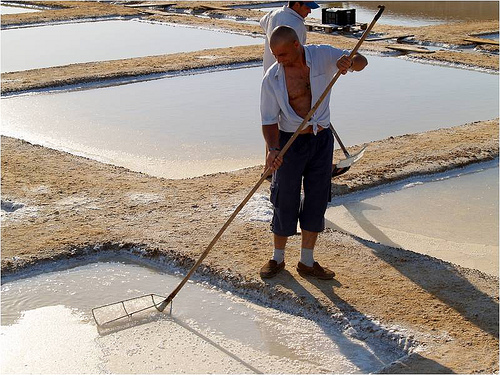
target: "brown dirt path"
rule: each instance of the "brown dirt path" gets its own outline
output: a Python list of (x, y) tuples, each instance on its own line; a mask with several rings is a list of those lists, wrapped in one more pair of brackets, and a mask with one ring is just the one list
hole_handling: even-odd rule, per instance
[(49, 7), (39, 12), (34, 12), (2, 15), (1, 20), (2, 28), (8, 26), (27, 25), (43, 23), (56, 22), (90, 18), (140, 16), (142, 13), (136, 9), (124, 7), (124, 6), (98, 2), (82, 1), (19, 1), (24, 5), (30, 5), (36, 7)]

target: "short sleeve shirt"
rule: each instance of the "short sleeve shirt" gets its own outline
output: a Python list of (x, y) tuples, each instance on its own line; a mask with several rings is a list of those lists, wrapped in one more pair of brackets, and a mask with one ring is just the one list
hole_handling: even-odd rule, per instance
[[(287, 132), (295, 132), (303, 121), (303, 118), (299, 116), (289, 104), (288, 95), (285, 78), (285, 71), (281, 64), (276, 63), (267, 71), (262, 80), (261, 93), (261, 121), (262, 125), (271, 125), (277, 123), (280, 130)], [(343, 55), (348, 55), (349, 51), (336, 48), (329, 45), (308, 45), (304, 46), (306, 62), (310, 69), (310, 77), (312, 100), (312, 106), (316, 103), (338, 70), (336, 63), (339, 58)], [(319, 126), (326, 128), (330, 126), (330, 91), (309, 121), (307, 125), (312, 125), (315, 134)]]

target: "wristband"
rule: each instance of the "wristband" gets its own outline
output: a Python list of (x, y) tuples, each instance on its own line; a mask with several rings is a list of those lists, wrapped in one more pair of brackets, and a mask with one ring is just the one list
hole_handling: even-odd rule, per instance
[(277, 147), (272, 147), (268, 148), (268, 151), (281, 151), (281, 149)]

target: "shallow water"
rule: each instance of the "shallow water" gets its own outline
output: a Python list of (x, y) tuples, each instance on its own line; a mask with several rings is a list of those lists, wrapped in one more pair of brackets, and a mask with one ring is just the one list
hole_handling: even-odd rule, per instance
[(498, 41), (499, 39), (499, 33), (497, 32), (495, 33), (493, 33), (480, 35), (481, 38), (489, 39)]
[(336, 199), (332, 202), (325, 215), (328, 227), (384, 244), (426, 254), (469, 268), (478, 269), (489, 274), (498, 276), (499, 224), (499, 171), (498, 160), (426, 178), (420, 177), (392, 185)]
[(14, 14), (26, 13), (37, 12), (41, 10), (28, 8), (20, 7), (13, 7), (4, 5), (0, 5), (0, 13), (1, 15)]
[[(251, 68), (175, 77), (99, 89), (8, 97), (3, 97), (0, 102), (2, 113), (1, 134), (12, 136), (157, 176), (172, 178), (190, 177), (262, 164), (264, 146), (261, 132), (259, 107), (261, 67)], [(368, 56), (369, 64), (365, 71), (341, 77), (334, 86), (332, 96), (332, 120), (343, 142), (348, 146), (408, 133), (420, 132), (498, 117), (498, 76), (479, 72), (413, 63), (402, 59)]]
[[(180, 278), (157, 270), (130, 263), (125, 261), (103, 261), (8, 282), (2, 285), (2, 343), (10, 342), (1, 359), (2, 372), (106, 372), (181, 372), (224, 372), (235, 373), (261, 371), (267, 373), (275, 371), (297, 373), (335, 372), (339, 373), (370, 372), (379, 369), (402, 355), (402, 351), (373, 340), (359, 341), (340, 332), (328, 316), (315, 322), (276, 310), (262, 307), (233, 295), (229, 291), (225, 293), (207, 285), (188, 282), (175, 299), (171, 316), (157, 314), (145, 324), (124, 330), (104, 332), (99, 337), (90, 315), (91, 308), (110, 302), (151, 293), (168, 294), (179, 283)], [(66, 363), (53, 362), (52, 358), (59, 358)], [(71, 345), (60, 346), (61, 339)], [(20, 354), (27, 352), (28, 345), (30, 357)], [(183, 358), (175, 357), (182, 353)]]
[[(451, 22), (498, 19), (498, 2), (487, 1), (390, 1), (382, 3), (386, 7), (382, 16), (376, 23), (388, 25), (416, 27), (441, 24)], [(378, 10), (378, 2), (370, 1), (345, 1), (343, 2), (337, 2), (320, 4), (321, 8), (314, 9), (308, 17), (322, 20), (322, 8), (331, 8), (356, 9), (356, 22), (361, 23), (370, 23), (373, 19)], [(276, 8), (261, 8), (265, 13)]]
[(263, 38), (191, 27), (144, 22), (133, 20), (111, 20), (107, 21), (72, 23), (56, 25), (1, 30), (2, 41), (1, 46), (1, 66), (2, 72), (16, 71), (95, 61), (102, 61), (203, 50), (204, 49), (258, 44), (263, 43)]

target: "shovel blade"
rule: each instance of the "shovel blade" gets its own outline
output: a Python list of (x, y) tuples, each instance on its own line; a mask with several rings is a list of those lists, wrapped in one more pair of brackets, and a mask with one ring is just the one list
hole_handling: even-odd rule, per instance
[(337, 163), (336, 164), (338, 168), (343, 168), (352, 166), (355, 163), (361, 159), (367, 146), (364, 146), (360, 151), (355, 154), (347, 156), (346, 159), (341, 160)]

